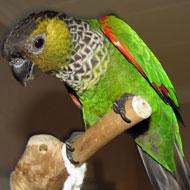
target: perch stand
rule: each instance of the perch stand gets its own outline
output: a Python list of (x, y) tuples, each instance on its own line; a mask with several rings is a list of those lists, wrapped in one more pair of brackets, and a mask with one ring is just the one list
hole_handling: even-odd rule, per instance
[[(11, 173), (10, 182), (11, 190), (59, 190), (63, 187), (64, 190), (80, 190), (80, 182), (76, 189), (74, 185), (70, 189), (66, 189), (64, 186), (68, 179), (71, 174), (66, 165), (63, 158), (63, 147), (65, 147), (65, 144), (56, 138), (52, 136), (48, 135), (37, 135), (30, 138), (26, 147), (26, 149), (21, 158), (17, 164), (15, 170)], [(126, 111), (126, 115), (131, 121), (131, 123), (126, 123), (120, 116), (113, 111), (109, 112), (93, 126), (91, 127), (77, 139), (73, 144), (74, 151), (72, 155), (73, 159), (80, 163), (76, 168), (84, 167), (83, 175), (84, 175), (85, 169), (84, 163), (98, 150), (117, 136), (126, 130), (150, 116), (152, 111), (150, 106), (142, 97), (138, 96), (134, 96), (127, 100), (125, 105)], [(76, 167), (70, 163), (74, 169)]]

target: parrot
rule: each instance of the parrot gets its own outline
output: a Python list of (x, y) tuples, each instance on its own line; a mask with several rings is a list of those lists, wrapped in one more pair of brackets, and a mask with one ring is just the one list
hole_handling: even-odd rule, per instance
[(127, 99), (134, 95), (138, 95), (144, 98), (150, 105), (152, 109), (152, 114), (148, 119), (132, 128), (129, 132), (133, 138), (153, 188), (157, 190), (186, 190), (190, 189), (190, 172), (188, 164), (185, 159), (179, 127), (179, 122), (183, 122), (179, 109), (180, 105), (174, 88), (170, 80), (158, 59), (139, 36), (128, 24), (128, 23), (114, 14), (107, 15), (100, 18), (91, 18), (87, 19), (70, 16), (62, 12), (49, 10), (29, 14), (25, 18), (20, 20), (10, 31), (5, 38), (2, 49), (2, 55), (10, 67), (15, 79), (25, 86), (31, 81), (34, 80), (37, 72), (41, 72), (53, 76), (64, 83), (74, 102), (79, 106), (81, 110), (85, 128), (91, 127), (101, 119), (105, 114), (114, 109), (126, 122), (131, 123), (130, 119), (125, 116), (126, 111), (124, 106)]

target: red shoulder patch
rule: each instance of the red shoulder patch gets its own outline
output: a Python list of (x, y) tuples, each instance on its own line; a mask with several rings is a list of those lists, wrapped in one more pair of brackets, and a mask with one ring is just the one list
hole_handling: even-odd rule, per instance
[(112, 31), (111, 26), (109, 26), (106, 22), (107, 16), (101, 17), (99, 22), (104, 33), (110, 40), (122, 53), (137, 69), (141, 74), (148, 82), (161, 98), (165, 101), (166, 101), (164, 96), (163, 95), (163, 94), (167, 96), (168, 96), (169, 90), (168, 92), (167, 88), (162, 84), (159, 88), (154, 82), (150, 81), (142, 67), (140, 65), (134, 57), (129, 51), (126, 45), (122, 42), (117, 39), (118, 38), (114, 36), (114, 32)]

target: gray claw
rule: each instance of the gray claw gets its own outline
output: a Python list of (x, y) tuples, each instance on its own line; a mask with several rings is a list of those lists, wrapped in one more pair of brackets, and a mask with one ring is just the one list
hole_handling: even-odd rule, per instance
[(79, 138), (79, 136), (84, 132), (75, 132), (73, 133), (72, 133), (70, 137), (69, 136), (69, 140), (68, 138), (65, 143), (66, 145), (66, 153), (68, 158), (72, 164), (77, 165), (80, 163), (78, 161), (74, 161), (72, 157), (72, 153), (73, 153), (75, 149), (71, 147), (73, 146), (72, 145), (77, 138)]
[(121, 115), (122, 119), (128, 123), (129, 123), (132, 121), (126, 117), (125, 103), (129, 98), (135, 96), (131, 94), (125, 94), (119, 99), (114, 101), (113, 104), (113, 110), (117, 113)]

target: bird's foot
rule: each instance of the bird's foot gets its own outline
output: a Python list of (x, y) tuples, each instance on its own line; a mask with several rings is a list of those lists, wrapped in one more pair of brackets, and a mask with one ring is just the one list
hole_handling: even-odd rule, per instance
[(75, 150), (72, 146), (72, 144), (76, 141), (74, 140), (78, 139), (83, 132), (73, 132), (69, 138), (70, 139), (67, 139), (65, 143), (66, 145), (66, 151), (67, 157), (72, 164), (77, 165), (80, 163), (76, 161), (75, 161), (72, 156), (72, 154), (74, 151)]
[(121, 98), (114, 101), (113, 104), (113, 110), (117, 113), (121, 115), (122, 119), (128, 123), (129, 123), (132, 121), (126, 117), (126, 115), (125, 104), (128, 99), (134, 96), (133, 94), (129, 94), (125, 93), (125, 94), (121, 96)]

